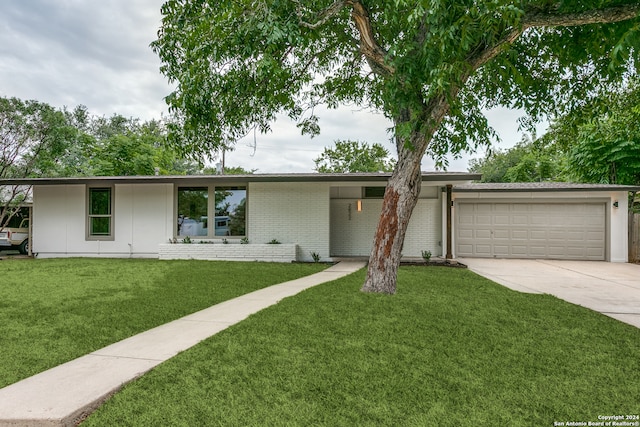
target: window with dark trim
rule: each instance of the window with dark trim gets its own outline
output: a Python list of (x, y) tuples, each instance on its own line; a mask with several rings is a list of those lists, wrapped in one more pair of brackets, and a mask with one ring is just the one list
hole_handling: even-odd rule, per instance
[(178, 211), (177, 228), (177, 233), (179, 236), (204, 237), (208, 236), (208, 187), (178, 187), (177, 206)]
[(363, 198), (380, 198), (380, 199), (384, 198), (384, 194), (386, 189), (386, 187), (382, 186), (377, 186), (375, 187), (364, 187), (363, 190)]
[(178, 237), (198, 237), (205, 238), (228, 237), (246, 237), (246, 204), (247, 190), (246, 186), (228, 186), (220, 187), (209, 186), (205, 187), (177, 187), (177, 223), (176, 232)]
[(246, 235), (246, 187), (215, 187), (215, 215), (216, 223), (215, 236), (226, 236), (241, 237)]
[(87, 238), (91, 239), (106, 240), (113, 238), (113, 187), (88, 187), (87, 227)]

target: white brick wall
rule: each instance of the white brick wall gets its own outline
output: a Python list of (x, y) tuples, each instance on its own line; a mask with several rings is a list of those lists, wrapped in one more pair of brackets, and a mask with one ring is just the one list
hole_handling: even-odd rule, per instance
[(297, 245), (293, 244), (242, 244), (234, 243), (224, 244), (220, 243), (210, 244), (203, 244), (199, 243), (185, 244), (181, 243), (171, 244), (159, 244), (159, 259), (163, 260), (182, 259), (215, 260), (250, 261), (283, 262), (291, 262), (296, 260)]
[(248, 238), (251, 243), (265, 243), (275, 239), (283, 243), (297, 243), (297, 260), (312, 261), (310, 252), (317, 252), (323, 260), (329, 259), (329, 236), (330, 232), (329, 213), (329, 183), (250, 183), (248, 191), (248, 204), (247, 208), (248, 224)]

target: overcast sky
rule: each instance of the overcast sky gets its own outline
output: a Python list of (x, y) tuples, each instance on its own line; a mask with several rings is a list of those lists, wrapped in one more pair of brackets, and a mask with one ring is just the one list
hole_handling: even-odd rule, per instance
[[(168, 113), (163, 98), (172, 90), (159, 71), (160, 61), (148, 46), (155, 38), (160, 24), (162, 0), (0, 0), (0, 96), (39, 100), (58, 108), (85, 105), (92, 114), (107, 116), (118, 114), (145, 120), (158, 119)], [(256, 134), (257, 149), (253, 151), (254, 136), (238, 142), (236, 151), (227, 154), (226, 165), (256, 169), (261, 173), (284, 172), (312, 172), (314, 159), (337, 139), (349, 139), (383, 144), (393, 153), (387, 130), (391, 124), (380, 114), (345, 107), (338, 110), (319, 110), (321, 135), (312, 139), (301, 135), (295, 125), (284, 119), (274, 124), (272, 133), (266, 135)], [(498, 132), (503, 140), (502, 147), (511, 146), (521, 138), (517, 122), (519, 114), (513, 111), (502, 110), (488, 112), (490, 123)], [(481, 157), (482, 153), (450, 161), (449, 171), (466, 171), (469, 157)], [(425, 157), (422, 170), (433, 170), (433, 162)]]

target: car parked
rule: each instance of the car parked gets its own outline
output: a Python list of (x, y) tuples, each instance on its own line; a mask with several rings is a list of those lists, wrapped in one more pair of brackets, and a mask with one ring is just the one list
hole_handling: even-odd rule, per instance
[(0, 228), (0, 250), (17, 249), (22, 254), (27, 254), (29, 251), (28, 243), (29, 231), (29, 218), (23, 218), (18, 227), (12, 227), (8, 226)]

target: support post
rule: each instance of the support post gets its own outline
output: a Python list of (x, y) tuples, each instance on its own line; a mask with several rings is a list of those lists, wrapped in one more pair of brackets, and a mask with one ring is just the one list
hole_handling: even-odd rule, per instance
[(446, 219), (447, 223), (446, 228), (446, 259), (453, 259), (452, 250), (452, 194), (452, 184), (447, 184), (446, 189), (446, 207), (447, 205), (446, 214)]

